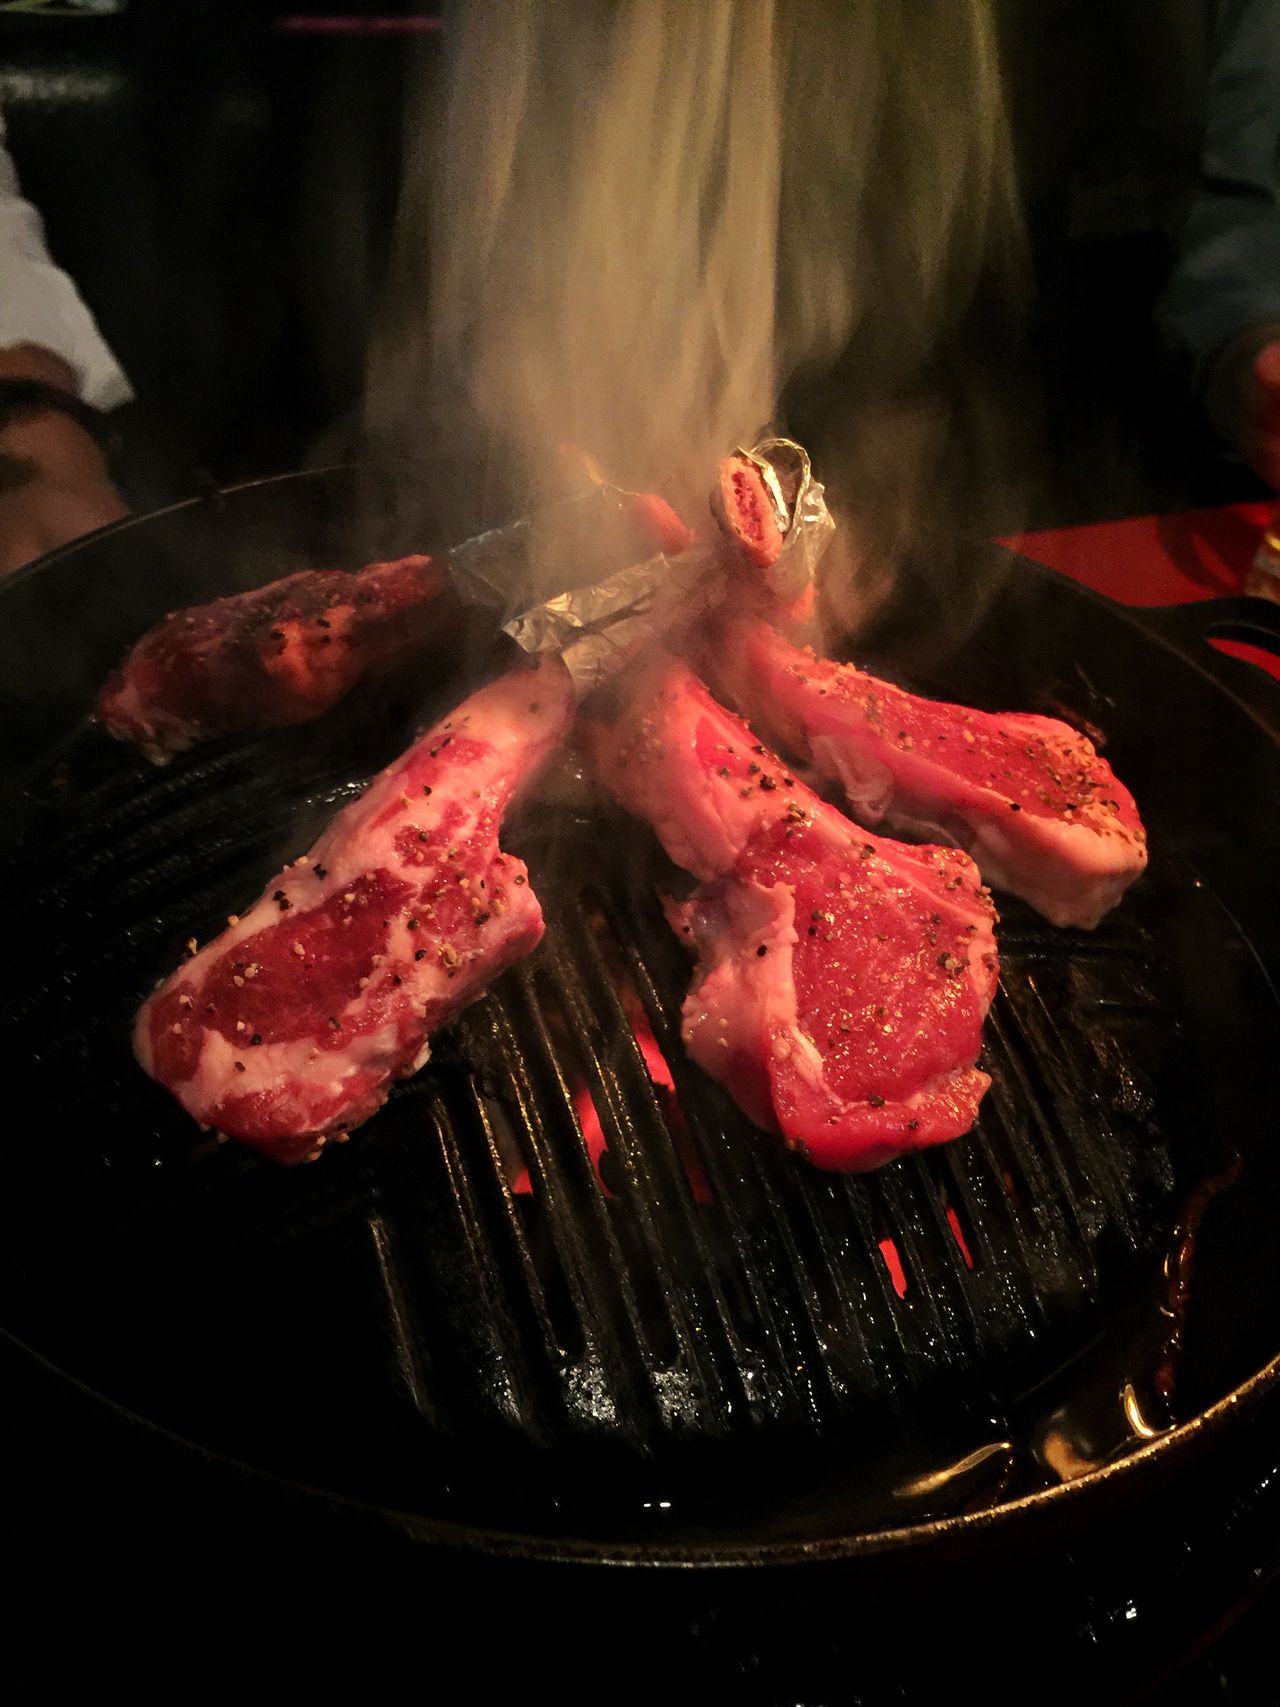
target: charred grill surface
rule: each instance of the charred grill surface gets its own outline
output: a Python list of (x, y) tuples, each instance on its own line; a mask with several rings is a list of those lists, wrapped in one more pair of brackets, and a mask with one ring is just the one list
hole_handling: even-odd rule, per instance
[[(127, 1042), (135, 1006), (193, 933), (202, 939), (386, 757), (339, 733), (286, 733), (185, 758), (163, 773), (87, 731), (33, 790), (29, 827), (6, 870), (12, 979), (0, 1015), (10, 1069), (2, 1238), (8, 1326), (102, 1391), (194, 1440), (291, 1477), (400, 1508), (531, 1533), (667, 1539), (830, 1533), (913, 1518), (1039, 1483), (1046, 1399), (1066, 1362), (1086, 1369), (1098, 1320), (1124, 1321), (1150, 1285), (1181, 1203), (1221, 1160), (1184, 1046), (1186, 1025), (1164, 957), (1164, 918), (1213, 901), (1155, 847), (1150, 877), (1094, 934), (1057, 931), (1010, 905), (1001, 928), (1002, 979), (982, 1064), (995, 1080), (973, 1136), (863, 1178), (820, 1176), (756, 1131), (683, 1054), (678, 1017), (689, 969), (659, 910), (652, 884), (674, 879), (628, 825), (528, 813), (509, 843), (527, 859), (549, 923), (544, 946), (441, 1039), (433, 1062), (348, 1144), (303, 1170), (282, 1171), (205, 1136), (134, 1065)], [(1141, 1403), (1152, 1404), (1144, 1327), (1131, 1331)], [(1113, 1393), (1113, 1346), (1097, 1354)]]

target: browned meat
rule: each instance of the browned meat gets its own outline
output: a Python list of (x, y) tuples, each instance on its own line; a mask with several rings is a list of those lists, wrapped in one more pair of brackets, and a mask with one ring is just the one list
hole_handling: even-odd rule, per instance
[(142, 637), (99, 694), (96, 714), (112, 736), (135, 743), (159, 762), (197, 743), (229, 732), (302, 723), (335, 705), (372, 666), (394, 662), (425, 643), (439, 619), (438, 598), (446, 578), (429, 557), (412, 556), (396, 562), (374, 564), (354, 574), (334, 570), (301, 572), (262, 588), (170, 614)]
[(466, 600), (501, 607), (527, 585), (550, 576), (557, 592), (576, 574), (581, 584), (658, 553), (675, 556), (689, 547), (693, 536), (662, 498), (601, 486), (576, 499), (553, 505), (456, 548), (445, 567), (422, 555), (370, 566), (353, 575), (340, 571), (304, 571), (255, 590), (173, 613), (143, 636), (99, 694), (96, 715), (113, 736), (135, 743), (158, 762), (218, 734), (302, 723), (335, 705), (368, 670), (408, 657), (458, 616), (451, 581)]

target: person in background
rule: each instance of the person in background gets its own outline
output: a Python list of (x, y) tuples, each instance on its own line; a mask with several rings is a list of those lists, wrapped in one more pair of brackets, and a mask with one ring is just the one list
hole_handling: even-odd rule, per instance
[(1199, 178), (1181, 236), (1179, 257), (1157, 312), (1163, 331), (1189, 369), (1193, 389), (1210, 427), (1271, 487), (1280, 492), (1280, 0), (1219, 0), (1214, 9), (1214, 38)]
[(104, 415), (132, 398), (130, 386), (71, 279), (54, 264), (46, 249), (40, 215), (22, 196), (0, 116), (0, 575), (126, 514), (128, 509), (113, 483), (102, 444)]

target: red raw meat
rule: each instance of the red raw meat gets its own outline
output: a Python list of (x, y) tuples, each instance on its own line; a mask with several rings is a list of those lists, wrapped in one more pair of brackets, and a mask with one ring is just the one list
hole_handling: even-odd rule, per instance
[(198, 1120), (286, 1162), (301, 1159), (332, 1135), (368, 1119), (385, 1100), (391, 1080), (415, 1073), (428, 1057), (428, 1038), (541, 941), (544, 920), (521, 861), (500, 851), (498, 836), (504, 813), (566, 731), (574, 709), (570, 678), (558, 659), (519, 671), (477, 692), (420, 739), (335, 818), (312, 849), (274, 879), (254, 906), (175, 972), (142, 1007), (133, 1034), (138, 1061)]
[(264, 587), (173, 613), (147, 632), (102, 689), (96, 707), (99, 720), (114, 737), (135, 743), (159, 762), (203, 740), (240, 730), (285, 726), (306, 721), (336, 704), (371, 666), (393, 662), (422, 645), (440, 618), (435, 604), (446, 577), (430, 557), (412, 556), (396, 562), (373, 564), (354, 574), (336, 570), (300, 572)]
[(776, 516), (772, 500), (759, 469), (751, 460), (738, 452), (721, 460), (715, 504), (722, 525), (753, 566), (766, 569), (775, 562), (782, 551), (784, 536)]
[(997, 977), (993, 907), (971, 860), (955, 848), (902, 846), (864, 833), (788, 774), (742, 722), (725, 711), (684, 664), (660, 654), (635, 678), (618, 721), (590, 720), (583, 731), (598, 776), (627, 808), (651, 822), (672, 859), (703, 881), (691, 899), (670, 909), (673, 924), (699, 956), (693, 986), (685, 1002), (683, 1035), (692, 1056), (733, 1095), (745, 1112), (823, 1168), (861, 1170), (968, 1131), (990, 1080), (974, 1066)]
[(996, 715), (918, 697), (863, 672), (793, 647), (763, 620), (730, 618), (718, 624), (705, 651), (713, 682), (782, 747), (841, 785), (858, 820), (953, 840), (974, 856), (988, 884), (1020, 896), (1053, 923), (1092, 928), (1147, 865), (1146, 836), (1133, 798), (1088, 739), (1057, 719), (1014, 713)]

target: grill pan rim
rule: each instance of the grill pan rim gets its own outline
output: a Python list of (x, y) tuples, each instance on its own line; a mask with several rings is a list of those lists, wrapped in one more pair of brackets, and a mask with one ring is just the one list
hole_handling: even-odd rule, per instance
[(990, 1507), (908, 1525), (807, 1541), (762, 1542), (753, 1544), (693, 1543), (667, 1545), (549, 1538), (430, 1517), (325, 1489), (263, 1469), (187, 1438), (93, 1389), (0, 1327), (0, 1344), (47, 1380), (116, 1425), (138, 1431), (192, 1462), (293, 1502), (336, 1510), (422, 1545), (498, 1559), (554, 1564), (610, 1565), (630, 1569), (717, 1570), (832, 1563), (906, 1552), (934, 1543), (1002, 1532), (1039, 1514), (1071, 1511), (1108, 1492), (1208, 1444), (1226, 1424), (1253, 1409), (1280, 1380), (1280, 1354), (1201, 1413), (1120, 1458), (1073, 1479)]
[(1228, 698), (1270, 739), (1280, 745), (1280, 681), (1257, 666), (1216, 650), (1210, 642), (1219, 638), (1243, 639), (1280, 656), (1280, 606), (1266, 599), (1243, 595), (1155, 606), (1131, 606), (1120, 603), (1062, 573), (1019, 553), (1007, 550), (1002, 554), (1017, 571), (1070, 590), (1072, 597), (1137, 631), (1144, 643), (1156, 645)]
[(211, 489), (157, 508), (127, 515), (82, 535), (7, 573), (0, 584), (6, 592), (41, 576), (63, 561), (79, 557), (82, 552), (109, 539), (124, 536), (137, 529), (147, 529), (158, 521), (172, 519), (184, 513), (206, 512), (243, 493), (271, 489), (280, 490), (292, 486), (303, 487), (340, 479), (351, 480), (358, 472), (358, 464), (334, 463), (311, 469), (259, 477)]
[[(0, 1326), (0, 1345), (62, 1394), (75, 1397), (100, 1419), (136, 1432), (176, 1453), (180, 1461), (231, 1477), (290, 1501), (344, 1513), (427, 1546), (497, 1558), (648, 1569), (713, 1570), (834, 1562), (908, 1551), (948, 1539), (1005, 1532), (1040, 1513), (1077, 1510), (1101, 1494), (1187, 1456), (1280, 1385), (1280, 1353), (1207, 1409), (1117, 1460), (1072, 1480), (984, 1509), (911, 1524), (804, 1541), (663, 1544), (555, 1539), (433, 1517), (324, 1489), (247, 1463), (159, 1424), (91, 1387)], [(1146, 644), (1155, 644), (1226, 697), (1272, 741), (1280, 742), (1280, 687), (1261, 672), (1203, 645), (1216, 632), (1256, 640), (1280, 652), (1280, 612), (1263, 601), (1243, 598), (1143, 609), (1123, 606), (1029, 559), (1005, 551), (1008, 562), (1031, 581), (1054, 584), (1113, 620), (1118, 618)], [(14, 587), (48, 573), (87, 544), (181, 512), (204, 512), (236, 493), (269, 488), (303, 490), (353, 475), (350, 466), (338, 466), (249, 481), (123, 521), (38, 560), (8, 579)]]

